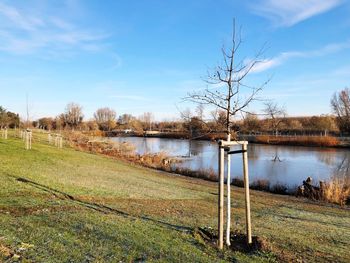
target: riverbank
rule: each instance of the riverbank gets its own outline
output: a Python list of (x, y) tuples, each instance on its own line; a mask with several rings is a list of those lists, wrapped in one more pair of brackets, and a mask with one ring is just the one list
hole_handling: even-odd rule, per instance
[[(98, 155), (85, 153), (68, 148), (58, 149), (41, 141), (36, 140), (31, 151), (25, 151), (21, 140), (16, 139), (0, 140), (0, 178), (2, 183), (0, 190), (0, 260), (21, 258), (25, 262), (65, 262), (70, 261), (81, 262), (86, 261), (113, 262), (117, 261), (198, 262), (288, 262), (292, 261), (321, 262), (349, 262), (350, 253), (348, 249), (350, 245), (350, 211), (336, 206), (314, 203), (307, 200), (255, 191), (251, 191), (253, 233), (264, 240), (269, 250), (248, 253), (226, 250), (220, 253), (211, 244), (207, 243), (197, 234), (196, 229), (203, 226), (216, 227), (217, 205), (217, 184), (206, 181), (159, 172), (121, 161)], [(234, 221), (234, 229), (244, 233), (244, 189), (233, 187), (232, 217)]]
[[(192, 146), (196, 148), (196, 141), (192, 142), (190, 148), (183, 140), (171, 139), (128, 137), (121, 140), (110, 140), (92, 139), (80, 133), (71, 133), (66, 135), (69, 140), (71, 146), (77, 149), (93, 153), (97, 153), (110, 156), (114, 158), (126, 160), (132, 163), (155, 169), (183, 175), (195, 178), (199, 178), (211, 181), (217, 181), (217, 172), (214, 170), (217, 163), (203, 166), (204, 159), (200, 159), (199, 162), (202, 166), (191, 166), (192, 162), (203, 153), (209, 153), (214, 150), (209, 156), (216, 156), (217, 146), (213, 149), (207, 148), (203, 148), (203, 142), (198, 144), (199, 148), (198, 151), (193, 153), (193, 157), (176, 157), (175, 153), (177, 148), (189, 147), (186, 153), (192, 151)], [(327, 173), (325, 181), (320, 178), (309, 185), (303, 185), (303, 181), (310, 177), (313, 178), (312, 174), (304, 172), (294, 166), (299, 167), (304, 158), (292, 163), (287, 167), (283, 159), (281, 160), (275, 148), (270, 152), (263, 151), (260, 154), (258, 148), (262, 147), (250, 145), (249, 150), (253, 155), (255, 160), (259, 156), (274, 154), (271, 160), (262, 162), (260, 166), (259, 177), (249, 181), (252, 189), (279, 194), (304, 196), (315, 200), (334, 203), (342, 205), (350, 205), (350, 182), (346, 175), (335, 174), (331, 169), (332, 177)], [(230, 183), (236, 186), (243, 187), (243, 181), (237, 175), (232, 175), (233, 181)], [(294, 184), (289, 183), (282, 177), (293, 178), (298, 177)], [(281, 172), (276, 173), (276, 167), (283, 168), (285, 172), (282, 175)], [(339, 165), (343, 166), (345, 162), (342, 155)], [(310, 156), (310, 152), (300, 152), (301, 156), (305, 155)], [(305, 168), (309, 167), (319, 168), (321, 164), (314, 166), (306, 165)], [(159, 148), (152, 144), (157, 142), (162, 146)], [(267, 178), (274, 178), (274, 183), (270, 182)], [(172, 149), (172, 153), (167, 153), (168, 149)], [(177, 146), (173, 145), (172, 141), (176, 141)], [(257, 164), (253, 165), (253, 172)], [(269, 170), (268, 174), (263, 170)], [(305, 191), (305, 187), (310, 189)], [(292, 147), (293, 151), (296, 149)]]

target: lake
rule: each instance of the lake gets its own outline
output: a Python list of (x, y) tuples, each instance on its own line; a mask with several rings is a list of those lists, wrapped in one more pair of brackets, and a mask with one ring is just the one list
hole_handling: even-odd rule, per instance
[[(249, 171), (250, 183), (259, 179), (267, 180), (272, 184), (283, 184), (291, 188), (301, 184), (309, 176), (313, 178), (314, 182), (318, 182), (319, 180), (328, 181), (335, 177), (345, 177), (349, 176), (350, 159), (350, 150), (344, 149), (289, 146), (262, 145), (257, 144), (248, 144)], [(177, 157), (182, 157), (183, 162), (175, 164), (179, 166), (189, 168), (193, 170), (206, 169), (212, 169), (217, 172), (218, 162), (218, 146), (216, 142), (204, 141), (192, 141), (175, 139), (155, 138), (133, 137), (115, 137), (110, 139), (117, 142), (126, 142), (134, 145), (138, 154), (166, 152), (168, 156)], [(239, 153), (238, 155), (231, 155), (231, 178), (242, 178), (242, 157)]]

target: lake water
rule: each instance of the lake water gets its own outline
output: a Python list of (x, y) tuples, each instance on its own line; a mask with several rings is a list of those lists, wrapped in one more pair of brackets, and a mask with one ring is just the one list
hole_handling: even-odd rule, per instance
[[(260, 179), (268, 180), (272, 185), (279, 183), (284, 184), (291, 188), (301, 184), (309, 175), (316, 183), (320, 180), (328, 181), (333, 177), (345, 177), (349, 176), (350, 159), (350, 151), (346, 149), (320, 148), (310, 147), (284, 146), (250, 144), (248, 146), (249, 172), (250, 182)], [(134, 145), (138, 154), (166, 152), (168, 156), (175, 156), (184, 157), (182, 162), (176, 165), (194, 170), (205, 169), (212, 169), (217, 172), (218, 162), (218, 146), (216, 142), (204, 141), (192, 141), (191, 143), (187, 140), (156, 138), (130, 137), (116, 137), (111, 139), (117, 142), (126, 142)], [(231, 155), (231, 178), (242, 178), (242, 158), (241, 154)]]

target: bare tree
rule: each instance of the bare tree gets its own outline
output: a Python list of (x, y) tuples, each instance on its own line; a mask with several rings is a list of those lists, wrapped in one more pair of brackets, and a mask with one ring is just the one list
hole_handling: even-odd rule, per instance
[(127, 113), (120, 115), (118, 119), (118, 123), (122, 125), (126, 125), (131, 121), (136, 118), (130, 114), (125, 114)]
[(116, 125), (116, 113), (113, 109), (106, 107), (104, 108), (100, 108), (94, 113), (94, 117), (101, 130), (109, 130), (109, 131), (115, 127)]
[(237, 56), (242, 43), (241, 34), (236, 32), (236, 27), (234, 22), (233, 27), (232, 40), (230, 48), (223, 46), (221, 50), (222, 54), (222, 63), (214, 68), (212, 71), (208, 71), (208, 75), (205, 81), (211, 87), (207, 87), (204, 91), (191, 93), (184, 99), (198, 104), (214, 106), (216, 108), (225, 112), (226, 116), (225, 125), (226, 133), (229, 135), (231, 131), (231, 126), (233, 117), (240, 113), (246, 113), (248, 112), (247, 108), (251, 102), (258, 99), (257, 95), (266, 85), (269, 80), (265, 81), (259, 86), (251, 86), (245, 83), (248, 76), (260, 62), (263, 62), (262, 56), (264, 52), (264, 47), (258, 51), (252, 59), (242, 59), (237, 62), (236, 57)]
[(195, 110), (196, 113), (198, 118), (202, 121), (204, 121), (204, 105), (202, 104), (198, 104)]
[(281, 125), (285, 120), (286, 116), (286, 110), (282, 107), (277, 104), (277, 103), (271, 101), (264, 103), (265, 107), (263, 110), (264, 113), (268, 116), (271, 128), (277, 137), (278, 134), (278, 130)]
[(331, 100), (331, 106), (333, 111), (337, 116), (337, 123), (340, 131), (343, 132), (349, 132), (350, 130), (350, 92), (349, 88), (344, 88), (346, 89), (342, 90), (337, 94), (337, 93), (334, 94), (332, 99)]
[[(225, 131), (227, 135), (227, 140), (231, 141), (231, 130), (233, 118), (240, 113), (248, 113), (248, 106), (255, 100), (257, 100), (257, 95), (264, 87), (268, 83), (268, 79), (259, 86), (253, 86), (249, 85), (245, 82), (248, 76), (260, 62), (263, 62), (262, 56), (264, 52), (264, 47), (255, 54), (252, 59), (247, 59), (237, 60), (238, 55), (242, 42), (241, 33), (236, 31), (235, 21), (234, 20), (231, 44), (229, 48), (223, 46), (221, 50), (222, 56), (222, 62), (212, 70), (208, 72), (206, 82), (209, 86), (204, 91), (191, 93), (184, 99), (202, 105), (209, 105), (225, 113)], [(227, 162), (227, 221), (226, 242), (229, 247), (230, 244), (231, 207), (230, 200), (230, 155), (228, 155)]]
[(63, 114), (65, 125), (69, 125), (70, 127), (75, 128), (82, 122), (83, 118), (82, 108), (79, 104), (75, 103), (72, 102), (72, 103), (67, 104), (64, 115)]
[(144, 123), (145, 121), (145, 123), (149, 128), (149, 130), (152, 130), (152, 122), (154, 121), (154, 117), (153, 113), (149, 112), (145, 112), (142, 116), (141, 118)]
[(261, 124), (259, 119), (258, 118), (256, 114), (252, 113), (247, 113), (244, 118), (242, 127), (244, 131), (249, 133), (253, 132), (257, 132), (261, 128)]

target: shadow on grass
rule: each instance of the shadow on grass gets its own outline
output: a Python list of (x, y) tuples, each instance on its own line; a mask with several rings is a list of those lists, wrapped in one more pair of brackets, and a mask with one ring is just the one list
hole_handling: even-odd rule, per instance
[(133, 219), (140, 219), (146, 221), (155, 223), (169, 229), (175, 230), (187, 233), (193, 233), (194, 229), (190, 227), (172, 224), (159, 220), (145, 216), (135, 216), (125, 212), (108, 206), (93, 202), (89, 202), (81, 200), (69, 194), (64, 192), (47, 186), (28, 179), (23, 177), (17, 177), (10, 174), (5, 174), (9, 177), (13, 178), (19, 182), (25, 183), (30, 185), (36, 188), (51, 194), (58, 198), (62, 200), (68, 200), (84, 207), (106, 214), (114, 214), (125, 217)]

